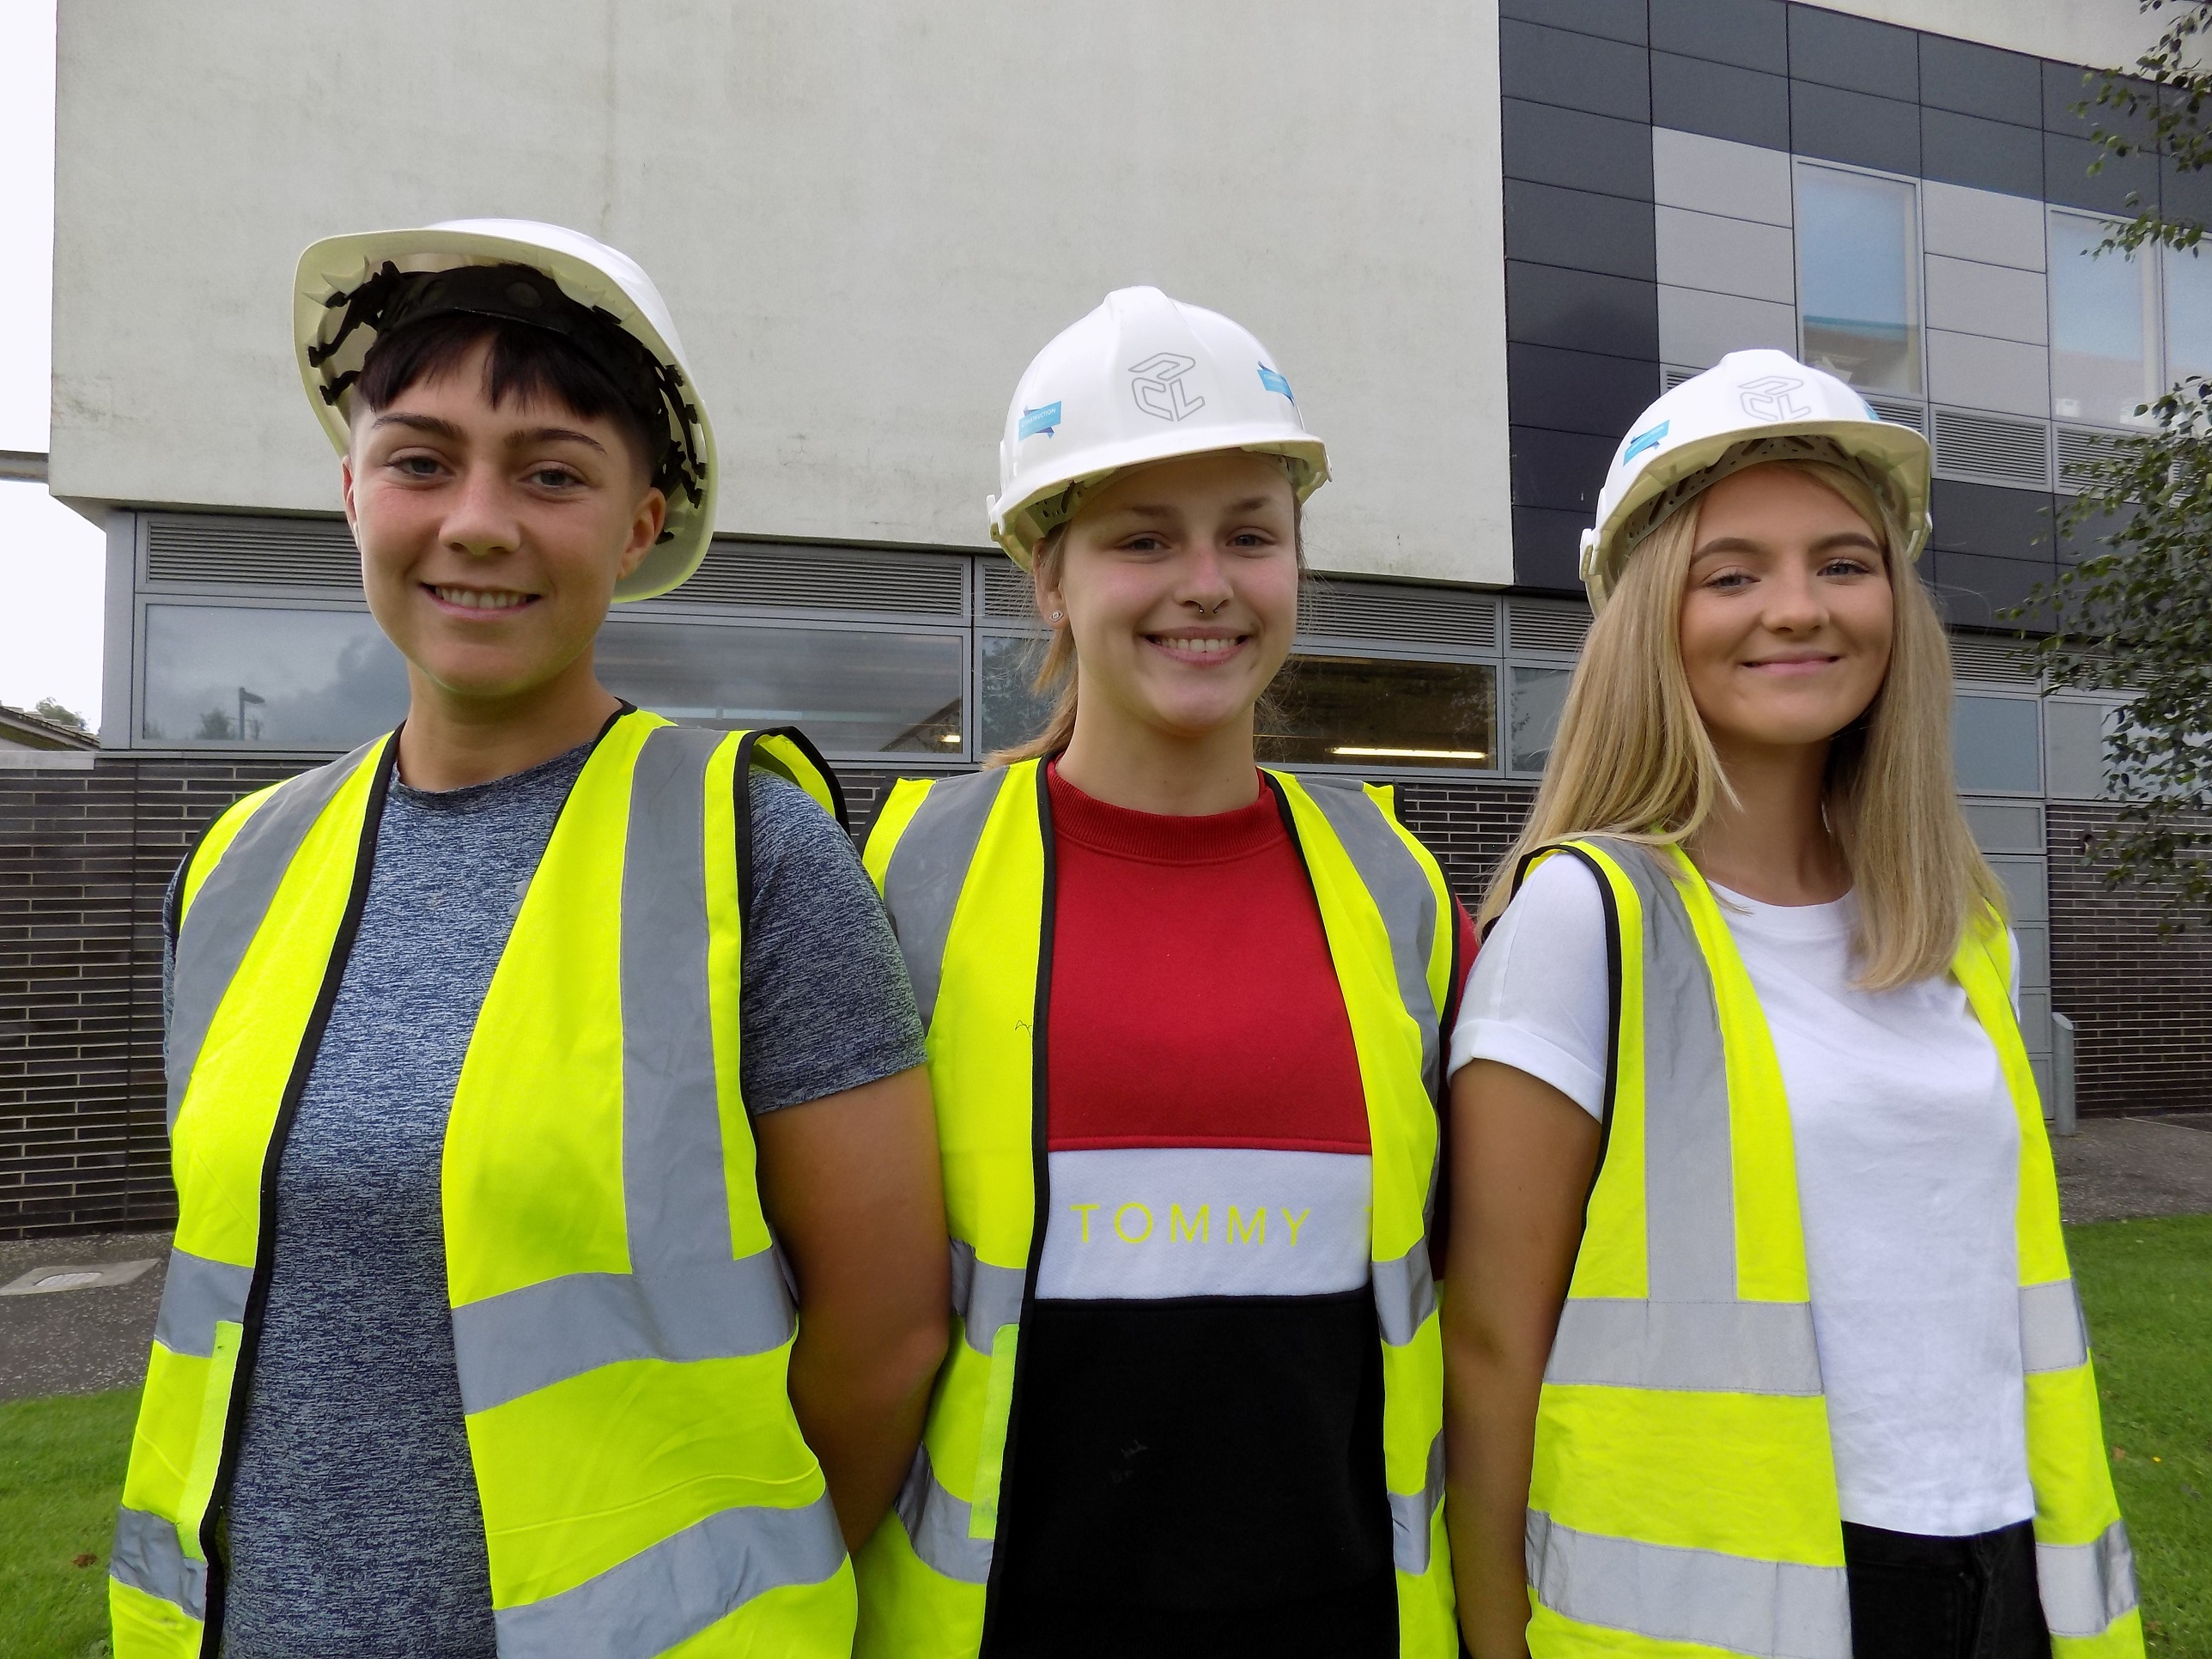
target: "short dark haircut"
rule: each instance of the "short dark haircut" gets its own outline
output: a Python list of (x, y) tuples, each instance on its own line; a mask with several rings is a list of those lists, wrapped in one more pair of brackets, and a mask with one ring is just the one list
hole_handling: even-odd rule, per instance
[(487, 346), (483, 390), (493, 408), (501, 408), (509, 400), (556, 404), (585, 419), (609, 418), (616, 425), (642, 473), (650, 480), (668, 441), (665, 432), (653, 433), (606, 371), (562, 336), (527, 324), (451, 311), (405, 325), (376, 340), (367, 353), (351, 393), (367, 410), (381, 412), (416, 384), (444, 376), (459, 368), (479, 346)]

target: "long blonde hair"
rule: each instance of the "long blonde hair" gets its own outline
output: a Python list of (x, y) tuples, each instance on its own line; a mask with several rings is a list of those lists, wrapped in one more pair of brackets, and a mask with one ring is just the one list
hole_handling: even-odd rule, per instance
[[(1899, 555), (1905, 538), (1885, 501), (1856, 473), (1824, 462), (1780, 461), (1841, 495), (1881, 538), (1893, 601), (1893, 639), (1887, 678), (1867, 711), (1832, 741), (1824, 810), (1857, 893), (1856, 981), (1865, 989), (1887, 990), (1947, 972), (1971, 916), (1983, 907), (2003, 915), (2004, 890), (1977, 848), (1955, 799), (1952, 759), (1950, 662), (1944, 629), (1915, 572)], [(1656, 528), (1628, 562), (1616, 591), (1591, 629), (1571, 681), (1539, 795), (1520, 836), (1496, 872), (1481, 909), (1486, 921), (1505, 908), (1521, 860), (1531, 851), (1580, 836), (1603, 835), (1656, 846), (1689, 842), (1730, 787), (1696, 707), (1680, 653), (1680, 616), (1698, 530), (1699, 501), (1693, 500)]]

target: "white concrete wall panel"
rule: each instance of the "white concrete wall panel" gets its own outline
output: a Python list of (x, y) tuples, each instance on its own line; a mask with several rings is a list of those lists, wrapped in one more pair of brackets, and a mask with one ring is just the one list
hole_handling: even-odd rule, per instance
[(1314, 562), (1328, 568), (1493, 582), (1510, 580), (1496, 4), (1424, 0), (1385, 10), (1329, 0), (1286, 14), (1255, 0), (1194, 7), (1167, 1), (996, 0), (959, 9), (703, 0), (649, 6), (582, 0), (459, 7), (423, 0), (341, 0), (313, 7), (227, 0), (189, 7), (118, 0), (60, 15), (52, 488), (58, 495), (114, 501), (328, 511), (337, 504), (334, 461), (303, 404), (289, 349), (289, 283), (299, 249), (329, 232), (475, 215), (530, 216), (569, 223), (631, 251), (660, 283), (691, 349), (722, 447), (721, 529), (780, 536), (979, 545), (1006, 398), (1030, 355), (1115, 286), (1146, 282), (1237, 317), (1278, 352), (1335, 471), (1309, 520)]
[(1796, 354), (1797, 349), (1796, 313), (1793, 306), (1662, 284), (1657, 294), (1662, 357), (1668, 364), (1696, 368), (1709, 367), (1731, 350), (1768, 346)]
[(2034, 200), (1929, 179), (1922, 184), (1924, 233), (1927, 252), (2041, 272), (2046, 264), (2043, 204)]
[(2070, 63), (2118, 66), (2130, 64), (2154, 43), (2174, 12), (2170, 5), (2160, 13), (2141, 13), (2135, 0), (1809, 0), (1821, 8)]
[(1932, 327), (1979, 334), (2038, 345), (2048, 343), (2048, 305), (2043, 274), (1930, 254), (1926, 260), (1928, 321)]
[(1652, 129), (1655, 200), (1662, 205), (1724, 215), (1785, 227), (1794, 224), (1790, 157), (1779, 151), (1665, 128)]
[(2050, 419), (2049, 359), (2045, 348), (1931, 328), (1928, 332), (1930, 396), (1938, 403), (2045, 419)]
[(1661, 205), (1656, 209), (1657, 277), (1660, 283), (1784, 303), (1794, 303), (1796, 293), (1794, 245), (1791, 231), (1785, 228)]

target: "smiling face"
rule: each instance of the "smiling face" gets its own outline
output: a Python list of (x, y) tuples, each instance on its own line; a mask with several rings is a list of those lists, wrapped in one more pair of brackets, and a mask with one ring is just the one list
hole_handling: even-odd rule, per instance
[(1253, 708), (1289, 653), (1296, 624), (1298, 580), (1296, 500), (1283, 468), (1269, 457), (1225, 450), (1157, 462), (1115, 477), (1086, 501), (1069, 526), (1060, 556), (1038, 582), (1044, 614), (1063, 613), (1076, 652), (1079, 721), (1130, 723), (1172, 739), (1197, 739), (1239, 722), (1249, 735)]
[(1780, 465), (1751, 467), (1722, 481), (1699, 497), (1696, 537), (1680, 612), (1680, 653), (1695, 705), (1721, 754), (1824, 744), (1865, 712), (1881, 690), (1889, 667), (1894, 629), (1894, 602), (1881, 537), (1846, 501), (1809, 476)]
[(666, 507), (660, 492), (647, 486), (645, 465), (613, 418), (582, 416), (555, 399), (514, 398), (495, 406), (487, 395), (486, 346), (479, 346), (444, 372), (418, 379), (380, 409), (358, 408), (343, 471), (346, 511), (362, 552), (368, 606), (420, 681), (465, 702), (499, 702), (525, 696), (574, 672), (590, 675), (590, 650), (617, 580), (636, 568), (659, 537)]

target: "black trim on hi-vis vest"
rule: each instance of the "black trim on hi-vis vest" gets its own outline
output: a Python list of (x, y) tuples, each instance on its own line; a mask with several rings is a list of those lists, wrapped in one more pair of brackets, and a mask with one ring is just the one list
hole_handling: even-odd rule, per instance
[[(749, 927), (754, 889), (754, 854), (749, 787), (755, 748), (759, 739), (771, 736), (784, 738), (800, 749), (826, 782), (833, 804), (833, 815), (841, 830), (851, 832), (847, 803), (837, 775), (818, 750), (797, 726), (786, 726), (748, 731), (740, 742), (732, 774), (732, 801), (736, 833), (736, 872), (741, 934)], [(762, 756), (762, 764), (800, 787), (769, 752)]]
[(1535, 860), (1548, 851), (1572, 856), (1589, 868), (1597, 885), (1604, 913), (1607, 935), (1608, 980), (1608, 1011), (1607, 1062), (1601, 1119), (1601, 1142), (1584, 1203), (1585, 1213), (1604, 1167), (1614, 1115), (1619, 1073), (1619, 1050), (1623, 994), (1623, 945), (1616, 896), (1606, 873), (1589, 854), (1571, 845), (1560, 844), (1531, 850), (1517, 863), (1513, 879), (1513, 892), (1516, 896)]
[[(1033, 1215), (1018, 1332), (1034, 1332), (1032, 1319), (1050, 1213), (1048, 1114), (1048, 1030), (1056, 924), (1056, 851), (1047, 760), (1037, 761), (1034, 768), (1042, 854), (1042, 888), (1036, 985), (1031, 1025)], [(1025, 1376), (1034, 1351), (1026, 1335), (1018, 1335), (1006, 1437), (1000, 1460), (997, 1516), (977, 1659), (989, 1659), (1002, 1604), (1003, 1582), (1010, 1554), (1011, 1518)]]

